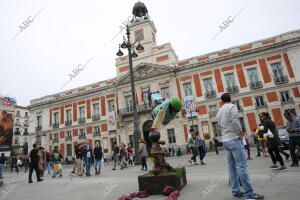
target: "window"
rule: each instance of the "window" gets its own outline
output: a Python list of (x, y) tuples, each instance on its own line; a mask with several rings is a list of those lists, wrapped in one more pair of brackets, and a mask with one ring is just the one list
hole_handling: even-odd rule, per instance
[(169, 87), (164, 87), (166, 88), (161, 88), (162, 98), (169, 99), (170, 98), (169, 93)]
[(42, 116), (37, 116), (37, 127), (42, 127)]
[(26, 128), (24, 128), (24, 132), (23, 135), (28, 135), (28, 129)]
[(79, 137), (81, 138), (85, 138), (85, 130), (84, 129), (80, 129), (80, 133)]
[(117, 139), (115, 138), (110, 138), (111, 149), (113, 152), (114, 148), (114, 144), (116, 143), (117, 145)]
[(79, 107), (79, 115), (80, 119), (84, 119), (85, 117), (85, 108), (86, 107), (83, 106)]
[(16, 117), (20, 117), (20, 111), (17, 111), (16, 116)]
[(25, 112), (25, 117), (28, 117), (28, 112)]
[(259, 97), (255, 97), (256, 105), (259, 106), (264, 106), (265, 105), (264, 98), (263, 96), (257, 96)]
[(54, 133), (54, 140), (57, 140), (58, 142), (58, 133)]
[(289, 93), (288, 91), (283, 91), (285, 92), (280, 92), (281, 100), (281, 101), (285, 103), (285, 102), (289, 102), (290, 98)]
[(95, 116), (100, 114), (99, 103), (95, 103), (92, 105), (93, 109), (93, 115)]
[(132, 98), (131, 96), (125, 96), (125, 102), (127, 111), (133, 111)]
[(212, 122), (212, 126), (214, 135), (216, 137), (221, 136), (221, 133), (217, 122)]
[(67, 156), (72, 156), (72, 144), (67, 144), (66, 146), (67, 152)]
[(100, 130), (99, 126), (94, 126), (94, 135), (100, 135)]
[(283, 69), (281, 63), (282, 62), (277, 62), (279, 63), (275, 63), (271, 64), (271, 66), (275, 80), (278, 79), (282, 79), (280, 78), (284, 77)]
[(116, 110), (115, 109), (114, 106), (115, 108), (114, 104), (114, 100), (109, 100), (108, 103), (108, 112), (112, 112)]
[(225, 78), (227, 86), (227, 88), (232, 88), (236, 86), (235, 83), (234, 73), (227, 73), (229, 74), (225, 74)]
[(175, 130), (173, 129), (168, 129), (167, 132), (169, 144), (171, 144), (176, 143), (175, 132)]
[(129, 142), (133, 148), (134, 142), (134, 136), (133, 135), (129, 135)]
[(207, 79), (203, 79), (203, 81), (206, 93), (210, 93), (209, 94), (214, 92), (213, 83), (213, 82), (212, 78), (205, 78)]
[(247, 71), (250, 83), (255, 83), (259, 82), (258, 72), (256, 68), (251, 68), (253, 69), (247, 69)]
[(184, 94), (186, 96), (192, 96), (193, 95), (192, 86), (190, 82), (189, 83), (185, 83), (183, 84)]
[(246, 126), (244, 120), (244, 119), (245, 118), (241, 117), (239, 118), (242, 130), (246, 130)]
[(195, 131), (199, 131), (198, 125), (192, 125), (191, 124), (190, 129), (193, 129)]
[(72, 137), (72, 135), (71, 131), (67, 131), (66, 134), (66, 138), (67, 138), (71, 139)]
[(59, 112), (55, 112), (54, 115), (54, 122), (55, 124), (59, 124)]
[(217, 105), (210, 105), (209, 108), (209, 113), (210, 117), (215, 117), (217, 114), (218, 110)]
[(231, 103), (236, 105), (238, 110), (240, 111), (242, 108), (240, 105), (240, 101), (238, 100), (236, 101), (231, 101), (233, 102)]
[(22, 125), (20, 123), (20, 119), (16, 119), (16, 125)]
[(69, 110), (66, 110), (66, 121), (70, 122), (71, 120), (72, 122), (72, 118), (71, 109), (67, 109)]

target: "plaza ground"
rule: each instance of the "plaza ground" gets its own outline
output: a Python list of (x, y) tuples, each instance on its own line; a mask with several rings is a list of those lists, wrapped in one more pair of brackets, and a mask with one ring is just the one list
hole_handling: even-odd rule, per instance
[[(28, 176), (23, 171), (18, 175), (14, 173), (5, 172), (4, 184), (0, 189), (0, 200), (38, 200), (42, 199), (53, 200), (84, 200), (88, 199), (107, 200), (114, 200), (121, 196), (138, 190), (137, 176), (145, 173), (140, 170), (140, 166), (132, 167), (122, 170), (112, 171), (112, 163), (108, 166), (104, 166), (101, 175), (81, 178), (70, 176), (71, 166), (64, 167), (63, 177), (54, 179), (49, 175), (45, 174), (44, 181), (40, 183), (36, 183), (35, 173), (33, 177), (34, 184), (27, 184)], [(208, 164), (204, 166), (188, 166), (187, 161), (190, 156), (184, 156), (179, 158), (175, 157), (166, 159), (173, 167), (187, 166), (187, 176), (187, 186), (180, 192), (179, 200), (231, 200), (231, 191), (228, 182), (227, 164), (224, 152), (217, 155), (212, 152), (207, 154), (205, 162)], [(290, 160), (287, 165), (289, 170), (276, 173), (267, 168), (272, 164), (270, 159), (266, 159), (262, 157), (255, 157), (254, 148), (252, 152), (253, 158), (248, 163), (251, 178), (255, 192), (265, 195), (265, 200), (299, 200), (300, 190), (300, 167), (290, 168)], [(164, 200), (166, 196), (151, 196), (145, 199), (152, 200)], [(151, 166), (148, 161), (148, 166)]]

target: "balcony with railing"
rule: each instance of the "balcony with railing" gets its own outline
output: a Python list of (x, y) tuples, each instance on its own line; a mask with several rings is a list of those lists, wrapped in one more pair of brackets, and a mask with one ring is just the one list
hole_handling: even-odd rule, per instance
[(218, 110), (213, 110), (209, 111), (209, 117), (211, 117), (211, 118), (216, 116), (218, 112)]
[(38, 132), (42, 131), (42, 126), (39, 126), (35, 127), (36, 132)]
[(66, 138), (65, 136), (65, 141), (72, 141), (72, 137), (67, 136)]
[(78, 123), (85, 123), (86, 121), (86, 119), (87, 118), (83, 117), (78, 119)]
[(71, 126), (72, 124), (72, 120), (69, 120), (65, 121), (65, 126)]
[(262, 82), (263, 81), (259, 81), (255, 82), (250, 82), (250, 83), (249, 86), (250, 84), (250, 89), (258, 89), (263, 87)]
[(234, 93), (238, 93), (239, 91), (239, 90), (238, 86), (231, 86), (233, 87), (228, 87), (227, 89), (227, 93), (231, 94)]
[(205, 98), (213, 98), (217, 96), (216, 93), (216, 91), (214, 90), (210, 90), (212, 91), (207, 91), (205, 96), (207, 97)]
[(264, 102), (259, 104), (256, 103), (255, 105), (256, 109), (266, 108), (269, 106)]
[[(137, 108), (137, 112), (140, 113), (148, 113), (148, 112), (150, 113), (152, 108), (149, 104), (145, 103), (146, 104), (140, 104), (136, 106)], [(132, 115), (133, 113), (133, 107), (129, 107), (121, 109), (120, 109), (117, 111), (118, 115), (123, 116)]]
[(294, 99), (291, 97), (290, 97), (286, 99), (282, 99), (281, 97), (281, 104), (283, 105), (287, 104), (294, 103)]
[(275, 84), (283, 84), (288, 82), (288, 80), (287, 76), (277, 76), (279, 77), (275, 77), (274, 80)]
[(55, 129), (59, 128), (59, 123), (58, 122), (54, 122), (52, 125), (52, 128)]
[(86, 135), (84, 134), (80, 134), (79, 137), (79, 139), (85, 139), (86, 137)]
[(53, 138), (52, 142), (53, 140), (53, 143), (58, 143), (59, 141), (59, 139), (57, 138)]
[(101, 135), (100, 131), (95, 131), (94, 133), (93, 131), (93, 136), (96, 137), (97, 136), (101, 136)]
[(20, 135), (20, 131), (19, 130), (15, 130), (14, 133), (14, 135)]
[(94, 114), (96, 115), (92, 115), (92, 121), (96, 121), (100, 120), (100, 114)]

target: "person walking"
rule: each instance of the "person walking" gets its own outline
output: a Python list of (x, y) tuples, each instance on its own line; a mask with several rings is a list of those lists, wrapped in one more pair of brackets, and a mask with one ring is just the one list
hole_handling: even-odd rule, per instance
[(287, 112), (286, 111), (285, 116), (287, 120), (286, 124), (287, 126), (287, 130), (289, 134), (289, 148), (292, 159), (292, 162), (291, 167), (295, 167), (299, 166), (298, 159), (298, 158), (295, 152), (296, 148), (297, 145), (300, 150), (300, 118), (299, 116), (295, 116), (292, 112)]
[(204, 164), (203, 160), (206, 154), (205, 146), (205, 142), (201, 137), (199, 134), (199, 131), (195, 131), (195, 144), (197, 149), (199, 153), (200, 159), (200, 163), (201, 165), (205, 165), (205, 162)]
[(126, 148), (124, 143), (121, 143), (120, 154), (120, 159), (119, 157), (121, 165), (121, 170), (125, 168), (126, 166), (127, 168), (126, 157)]
[(4, 167), (7, 160), (6, 156), (3, 154), (5, 153), (1, 153), (0, 162), (0, 179), (1, 179), (5, 178), (3, 177)]
[(33, 144), (33, 148), (30, 153), (30, 157), (29, 170), (29, 183), (33, 183), (32, 178), (32, 174), (34, 169), (36, 173), (37, 182), (43, 181), (44, 180), (40, 178), (40, 173), (38, 167), (39, 159), (37, 145), (35, 144)]
[[(261, 147), (262, 148), (264, 157), (266, 158), (270, 157), (268, 153), (268, 151), (266, 147), (267, 138), (265, 137), (263, 137), (263, 135), (260, 130), (261, 129), (257, 128), (255, 132), (255, 133), (257, 136), (257, 137), (259, 144)], [(260, 127), (261, 125), (262, 124), (258, 124), (258, 127)]]
[(58, 146), (55, 146), (53, 151), (52, 154), (53, 170), (53, 174), (52, 178), (55, 178), (59, 173), (59, 177), (62, 177), (62, 168), (61, 161), (63, 158), (63, 157), (59, 151)]
[(116, 142), (115, 141), (113, 149), (113, 153), (114, 167), (112, 170), (116, 170), (116, 166), (118, 162), (119, 163), (118, 159), (119, 160), (120, 149)]
[[(221, 98), (223, 104), (217, 114), (218, 125), (221, 131), (222, 135), (222, 141), (227, 155), (227, 159), (229, 171), (229, 175), (233, 198), (240, 198), (246, 195), (246, 200), (251, 200), (264, 199), (265, 196), (254, 193), (251, 183), (248, 171), (246, 156), (242, 139), (243, 134), (239, 118), (238, 117), (238, 110), (236, 105), (231, 103), (231, 97), (229, 93), (224, 93)], [(244, 191), (244, 194), (240, 190), (239, 177), (240, 177)]]
[(215, 151), (217, 155), (219, 154), (218, 145), (219, 147), (219, 142), (217, 138), (213, 137), (214, 143)]
[(147, 171), (147, 160), (146, 160), (148, 156), (147, 147), (146, 147), (144, 139), (140, 138), (139, 149), (139, 154), (141, 155), (142, 161), (142, 166), (141, 170), (143, 170)]
[(39, 157), (39, 161), (38, 166), (40, 173), (40, 177), (43, 177), (44, 173), (44, 170), (46, 162), (46, 158), (45, 154), (44, 149), (43, 147), (39, 147), (38, 155)]
[(102, 162), (103, 154), (101, 145), (100, 145), (98, 141), (96, 144), (96, 147), (94, 149), (94, 159), (95, 175), (96, 175), (100, 174), (101, 170)]
[(44, 171), (47, 169), (49, 175), (51, 172), (51, 167), (52, 167), (51, 163), (52, 159), (51, 160), (51, 155), (46, 149), (45, 152), (46, 162), (45, 166)]
[(83, 165), (84, 155), (83, 148), (82, 144), (78, 144), (77, 148), (75, 150), (76, 162), (76, 166), (75, 173), (79, 176), (83, 176), (83, 172), (84, 170)]
[(187, 144), (189, 149), (192, 154), (192, 156), (188, 162), (191, 164), (193, 164), (197, 165), (198, 163), (196, 162), (197, 150), (195, 146), (196, 146), (195, 141), (194, 129), (190, 129), (190, 133), (188, 139), (188, 144)]
[(127, 148), (128, 156), (128, 164), (131, 166), (133, 166), (133, 150), (131, 144), (129, 143)]
[(92, 157), (92, 150), (90, 146), (86, 144), (85, 146), (84, 144), (85, 156), (85, 167), (86, 175), (87, 177), (91, 176), (90, 171), (90, 169), (93, 155)]
[(253, 134), (251, 135), (253, 139), (253, 141), (256, 147), (257, 153), (256, 157), (260, 157), (261, 155), (261, 151), (263, 154), (263, 151), (260, 147), (260, 142), (259, 144), (258, 136), (255, 134), (256, 130), (255, 128), (253, 131)]
[[(244, 134), (243, 136), (243, 138), (242, 138), (245, 151), (247, 151), (248, 158), (246, 159), (248, 160), (252, 160), (252, 158), (250, 156), (250, 149), (249, 145), (250, 147), (248, 140), (248, 138), (247, 140)], [(244, 133), (244, 131), (242, 132)]]
[[(273, 169), (283, 170), (287, 170), (287, 169), (284, 164), (284, 162), (279, 152), (280, 140), (275, 123), (272, 121), (269, 115), (269, 113), (265, 112), (263, 112), (259, 114), (259, 117), (262, 122), (262, 127), (261, 125), (260, 130), (265, 138), (266, 136), (267, 138), (267, 143), (268, 151), (271, 157), (273, 164), (270, 168)], [(277, 160), (280, 164), (281, 166), (279, 169), (276, 164)]]

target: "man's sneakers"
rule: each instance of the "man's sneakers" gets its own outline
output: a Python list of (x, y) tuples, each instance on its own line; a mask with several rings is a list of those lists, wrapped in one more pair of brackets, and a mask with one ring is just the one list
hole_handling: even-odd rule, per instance
[(32, 179), (31, 181), (30, 179), (28, 183), (33, 183)]
[(202, 161), (200, 161), (201, 166), (202, 165), (205, 165), (206, 163)]
[(269, 169), (278, 169), (277, 165), (273, 165), (269, 167), (271, 168)]
[(260, 200), (264, 199), (264, 196), (262, 195), (258, 195), (260, 194), (253, 193), (251, 197), (246, 198), (246, 200)]
[(232, 196), (233, 199), (243, 198), (244, 196), (243, 192), (239, 192), (239, 193)]
[(294, 163), (289, 166), (291, 167), (298, 167), (298, 163)]
[(38, 179), (37, 182), (39, 182), (43, 181), (43, 179)]
[(282, 167), (278, 168), (278, 170), (285, 171), (287, 171), (287, 168), (284, 166), (280, 166)]

